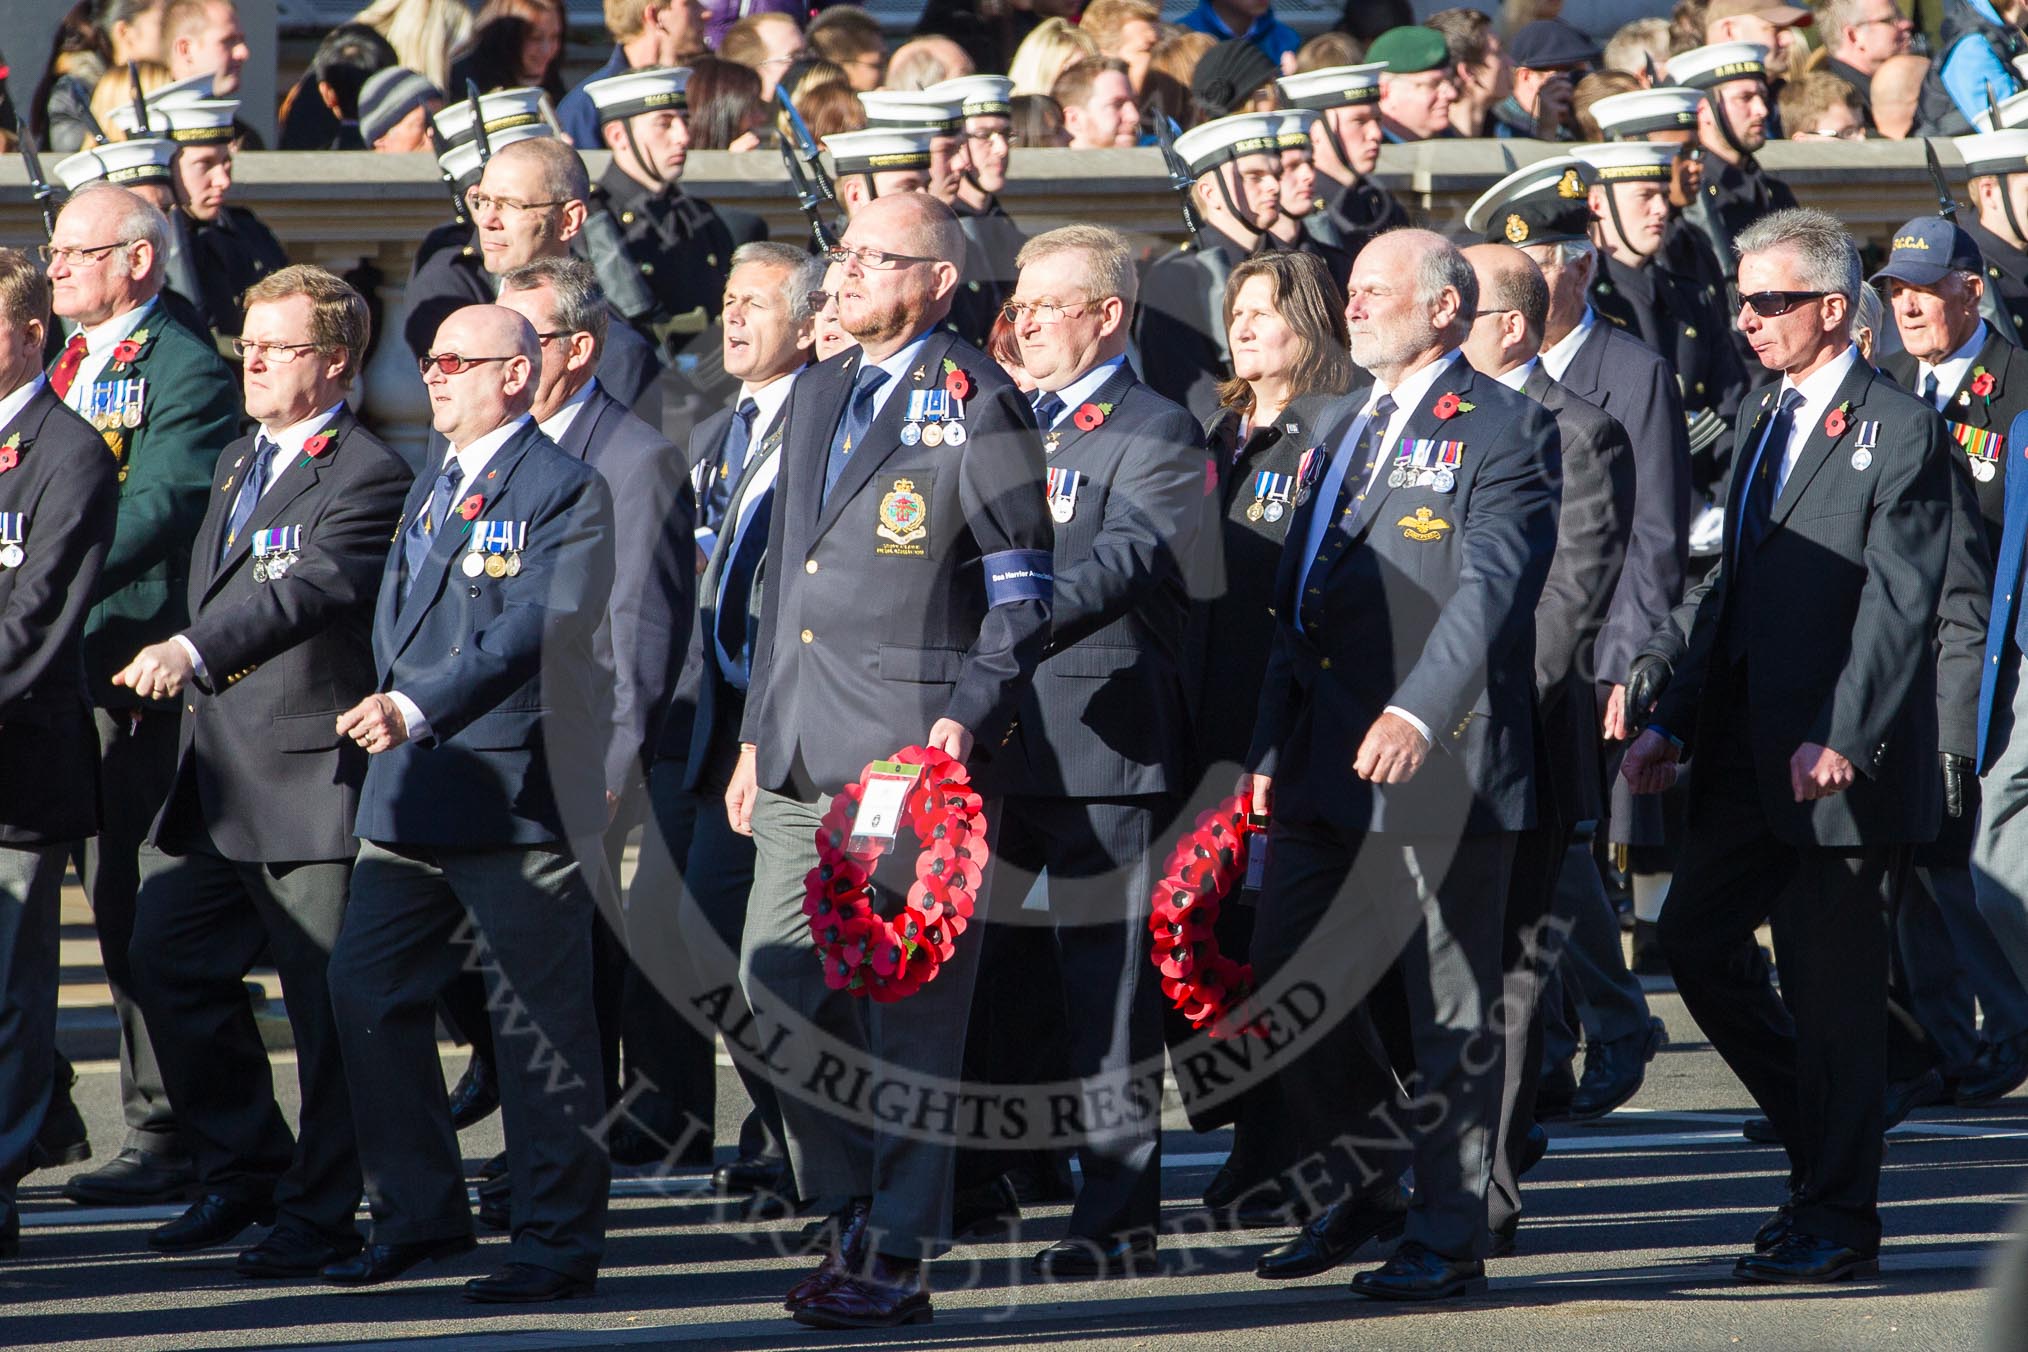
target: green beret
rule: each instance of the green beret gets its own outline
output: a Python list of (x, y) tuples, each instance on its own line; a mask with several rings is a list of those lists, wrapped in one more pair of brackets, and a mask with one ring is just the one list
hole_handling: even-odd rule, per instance
[(1448, 48), (1444, 36), (1433, 28), (1417, 25), (1394, 27), (1379, 35), (1369, 47), (1365, 59), (1369, 62), (1386, 64), (1387, 73), (1398, 74), (1419, 73), (1448, 65)]

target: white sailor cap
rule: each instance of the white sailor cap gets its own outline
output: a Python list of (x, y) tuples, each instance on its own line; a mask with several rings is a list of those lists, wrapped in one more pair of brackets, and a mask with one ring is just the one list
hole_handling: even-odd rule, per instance
[(1671, 57), (1666, 64), (1666, 76), (1672, 83), (1701, 90), (1708, 90), (1722, 83), (1740, 79), (1767, 79), (1766, 60), (1769, 48), (1757, 43), (1737, 41), (1712, 44), (1683, 52)]
[(177, 103), (210, 101), (214, 96), (214, 75), (207, 73), (194, 76), (162, 86), (146, 96), (147, 103), (151, 106), (166, 106)]
[(1280, 77), (1275, 83), (1285, 101), (1295, 108), (1322, 111), (1335, 107), (1378, 102), (1380, 76), (1387, 70), (1387, 62), (1332, 67)]
[(948, 132), (962, 130), (964, 114), (961, 99), (955, 95), (926, 90), (910, 91), (876, 90), (860, 93), (858, 97), (866, 116), (868, 128), (929, 127)]
[[(439, 165), (453, 180), (461, 191), (476, 183), (482, 174), (484, 165), (476, 140), (467, 140), (452, 147), (438, 156)], [(539, 123), (506, 128), (497, 133), (489, 134), (489, 148), (496, 153), (506, 146), (522, 140), (535, 139), (552, 135), (551, 129), (545, 124)]]
[(1952, 140), (1970, 176), (2014, 174), (2028, 170), (2028, 128), (2011, 128), (1989, 132), (1956, 137)]
[(1637, 138), (1658, 131), (1695, 130), (1698, 108), (1705, 98), (1703, 91), (1686, 86), (1662, 86), (1613, 95), (1590, 104), (1587, 113), (1608, 140)]
[[(1586, 203), (1587, 167), (1566, 153), (1537, 160), (1510, 173), (1482, 193), (1467, 210), (1464, 223), (1469, 231), (1516, 244), (1585, 238), (1590, 218)], [(1501, 230), (1490, 229), (1504, 213), (1505, 219)]]
[(958, 100), (963, 117), (999, 115), (1010, 115), (1013, 80), (1001, 75), (981, 74), (950, 79), (931, 86), (923, 92), (943, 100)]
[[(165, 106), (150, 105), (148, 109), (149, 134), (165, 137), (183, 145), (210, 145), (229, 144), (237, 137), (234, 122), (240, 106), (238, 99), (177, 101)], [(128, 138), (142, 134), (131, 104), (114, 108), (109, 118)]]
[(931, 163), (931, 144), (940, 129), (924, 126), (903, 128), (884, 127), (837, 133), (823, 139), (823, 148), (832, 158), (835, 175), (869, 174), (886, 171), (927, 170)]
[(1176, 138), (1175, 149), (1193, 177), (1198, 177), (1229, 161), (1253, 154), (1278, 154), (1282, 146), (1282, 136), (1295, 126), (1296, 112), (1305, 110), (1276, 110), (1235, 114), (1205, 122), (1189, 129)]
[(151, 183), (169, 184), (173, 181), (173, 163), (178, 147), (174, 141), (151, 137), (110, 143), (66, 157), (54, 166), (55, 178), (68, 191), (74, 191), (92, 182), (103, 181), (128, 187)]
[(1280, 120), (1277, 139), (1279, 149), (1308, 149), (1314, 132), (1322, 114), (1316, 110), (1295, 108), (1277, 110), (1276, 115)]
[[(477, 104), (489, 139), (497, 143), (500, 133), (540, 124), (546, 133), (549, 129), (545, 94), (538, 88), (525, 87), (491, 92), (481, 96)], [(438, 131), (448, 146), (456, 146), (474, 138), (474, 109), (470, 99), (444, 105), (435, 115), (434, 121)]]
[(1998, 102), (1990, 108), (1976, 113), (1972, 120), (1981, 132), (1990, 132), (2028, 125), (2028, 88)]
[(619, 75), (587, 83), (582, 89), (596, 108), (600, 124), (671, 108), (679, 113), (687, 111), (686, 86), (691, 73), (688, 67), (652, 67), (628, 71)]
[(1588, 181), (1606, 184), (1641, 181), (1669, 182), (1682, 149), (1674, 144), (1640, 141), (1577, 144), (1571, 147), (1569, 155), (1587, 167), (1586, 177)]

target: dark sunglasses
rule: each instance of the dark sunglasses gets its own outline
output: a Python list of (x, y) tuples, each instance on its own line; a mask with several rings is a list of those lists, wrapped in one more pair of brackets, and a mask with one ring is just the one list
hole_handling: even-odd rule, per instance
[(453, 353), (427, 354), (418, 359), (418, 369), (426, 378), (433, 367), (439, 368), (447, 375), (455, 375), (479, 364), (513, 360), (513, 355), (503, 356), (468, 357)]
[(1823, 291), (1764, 291), (1741, 296), (1741, 301), (1759, 316), (1765, 318), (1777, 317), (1787, 313), (1805, 302), (1820, 299), (1831, 293)]

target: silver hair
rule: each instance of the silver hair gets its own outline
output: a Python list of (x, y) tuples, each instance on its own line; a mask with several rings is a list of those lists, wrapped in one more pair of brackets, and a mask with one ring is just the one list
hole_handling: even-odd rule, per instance
[(823, 255), (810, 255), (807, 250), (777, 241), (753, 241), (737, 246), (730, 258), (730, 268), (734, 270), (749, 264), (771, 266), (784, 271), (779, 298), (786, 304), (793, 324), (799, 325), (809, 320), (814, 312), (809, 299), (810, 293), (822, 289), (827, 260)]
[(1862, 287), (1851, 313), (1849, 331), (1854, 342), (1859, 341), (1861, 329), (1870, 331), (1877, 345), (1882, 336), (1885, 319), (1885, 306), (1879, 292), (1872, 287)]
[(571, 333), (584, 332), (592, 335), (594, 356), (604, 351), (612, 313), (592, 263), (573, 256), (535, 258), (506, 272), (501, 278), (501, 292), (526, 292), (549, 286), (554, 299), (554, 321), (560, 331)]
[(1863, 22), (1866, 0), (1820, 0), (1816, 22), (1826, 48), (1834, 51), (1840, 42), (1845, 26), (1855, 26)]
[(150, 246), (154, 260), (149, 277), (160, 282), (166, 265), (170, 226), (164, 214), (150, 202), (131, 191), (114, 184), (98, 181), (86, 185), (70, 195), (65, 210), (80, 202), (102, 197), (117, 208), (111, 227), (120, 241), (130, 243), (146, 241)]
[(1434, 305), (1446, 288), (1454, 289), (1458, 296), (1458, 312), (1451, 329), (1453, 333), (1467, 332), (1478, 307), (1479, 291), (1475, 270), (1456, 245), (1431, 232), (1415, 231), (1411, 233), (1424, 237), (1425, 248), (1417, 260), (1413, 294), (1418, 305)]
[(1788, 252), (1798, 263), (1798, 282), (1802, 289), (1840, 295), (1855, 309), (1862, 284), (1862, 270), (1858, 250), (1835, 216), (1815, 208), (1787, 208), (1759, 218), (1739, 234), (1734, 249), (1740, 257), (1780, 250)]
[(1589, 240), (1568, 240), (1557, 242), (1551, 246), (1555, 251), (1555, 258), (1558, 265), (1566, 267), (1574, 266), (1581, 262), (1588, 263), (1595, 262), (1596, 248)]

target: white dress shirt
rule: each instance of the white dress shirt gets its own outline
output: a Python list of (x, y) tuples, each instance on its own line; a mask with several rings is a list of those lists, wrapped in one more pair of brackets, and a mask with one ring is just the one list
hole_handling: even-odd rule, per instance
[(86, 352), (64, 401), (75, 411), (83, 412), (90, 387), (111, 363), (113, 348), (133, 334), (156, 310), (156, 302), (151, 300), (141, 306), (82, 331), (86, 339)]
[[(1309, 522), (1303, 564), (1297, 580), (1297, 598), (1303, 596), (1308, 574), (1328, 529), (1332, 526), (1333, 509), (1347, 475), (1355, 471), (1349, 462), (1381, 395), (1391, 393), (1397, 406), (1383, 434), (1367, 484), (1368, 492), (1390, 461), (1391, 448), (1407, 422), (1435, 384), (1460, 360), (1455, 349), (1410, 373), (1397, 388), (1390, 391), (1377, 380), (1367, 402), (1336, 449), (1331, 463), (1318, 487), (1316, 505)], [(1404, 708), (1390, 704), (1386, 709), (1412, 725), (1428, 744), (1433, 741), (1428, 724)], [(1300, 601), (1293, 622), (1301, 631)]]
[[(801, 372), (800, 368), (757, 387), (743, 383), (733, 405), (736, 410), (740, 403), (750, 399), (756, 404), (756, 412), (748, 435), (744, 456), (740, 465), (729, 469), (729, 477), (735, 485), (764, 438), (784, 408), (797, 377)], [(716, 547), (717, 533), (715, 529), (700, 522), (693, 531), (697, 546), (707, 561)]]
[(573, 395), (559, 408), (538, 423), (539, 428), (550, 440), (559, 444), (572, 426), (584, 406), (588, 403), (597, 384), (595, 377)]
[(8, 428), (18, 417), (26, 406), (42, 389), (47, 383), (46, 376), (38, 372), (22, 386), (4, 397), (0, 397), (0, 433), (5, 433)]
[[(482, 474), (500, 448), (530, 422), (529, 414), (522, 415), (476, 439), (466, 448), (451, 447), (436, 475), (430, 475), (432, 483), (455, 458), (460, 465), (464, 475), (446, 510), (446, 518), (474, 493), (492, 497), (480, 484)], [(429, 721), (417, 705), (402, 692), (396, 690), (387, 692), (403, 719), (409, 740), (419, 740), (429, 735)], [(426, 499), (422, 510), (429, 511), (430, 500)], [(433, 522), (436, 528), (441, 530), (443, 522)], [(402, 548), (398, 540), (393, 547)]]
[(1919, 398), (1925, 381), (1932, 374), (1936, 375), (1937, 389), (1934, 405), (1940, 412), (1948, 405), (1956, 392), (1968, 382), (1976, 356), (1986, 342), (1989, 330), (1982, 319), (1967, 341), (1935, 366), (1919, 360), (1915, 392)]
[(1517, 392), (1521, 391), (1538, 366), (1544, 365), (1542, 359), (1539, 355), (1495, 377), (1500, 383)]
[(1554, 380), (1561, 381), (1568, 367), (1597, 324), (1596, 313), (1587, 305), (1577, 325), (1555, 344), (1541, 351), (1538, 358)]
[[(257, 431), (256, 448), (261, 437), (273, 442), (279, 447), (270, 459), (268, 471), (260, 496), (267, 496), (285, 471), (304, 453), (304, 445), (309, 438), (325, 429), (343, 406), (342, 400), (311, 418), (299, 421), (277, 431), (262, 423)], [(209, 674), (203, 657), (184, 634), (176, 634), (173, 639), (188, 653), (198, 678), (208, 680)], [(235, 491), (226, 507), (228, 518), (237, 496)], [(205, 559), (202, 564), (208, 566), (214, 561)], [(0, 427), (5, 425), (5, 419), (0, 417)]]
[(1053, 392), (1063, 405), (1053, 420), (1042, 429), (1046, 431), (1074, 416), (1076, 410), (1091, 400), (1125, 363), (1126, 358), (1122, 355), (1096, 366), (1060, 390)]
[[(934, 330), (925, 332), (883, 360), (864, 363), (854, 374), (855, 388), (859, 371), (868, 366), (875, 366), (887, 372), (889, 378), (875, 391), (869, 422), (878, 418), (889, 400), (910, 378), (923, 348)], [(942, 379), (932, 380), (932, 388), (942, 388)]]
[[(717, 580), (717, 587), (713, 600), (715, 613), (723, 608), (731, 563), (751, 525), (753, 516), (761, 500), (775, 485), (782, 459), (778, 452), (755, 468), (738, 505), (732, 538)], [(719, 643), (715, 623), (711, 635), (712, 651), (722, 673), (729, 683), (742, 690), (748, 687), (750, 676), (747, 666), (739, 654), (730, 653)], [(754, 442), (760, 441), (757, 431)], [(761, 423), (756, 417), (757, 429)]]
[[(1859, 358), (1856, 345), (1852, 345), (1798, 384), (1792, 384), (1786, 376), (1770, 402), (1770, 416), (1757, 453), (1749, 467), (1749, 484), (1766, 454), (1779, 454), (1773, 502), (1779, 502), (1790, 473), (1807, 438), (1834, 406), (1833, 396)], [(1786, 445), (1778, 448), (1769, 446), (1767, 441), (1773, 430), (1772, 412), (1791, 388), (1800, 394), (1803, 402), (1796, 408)]]

